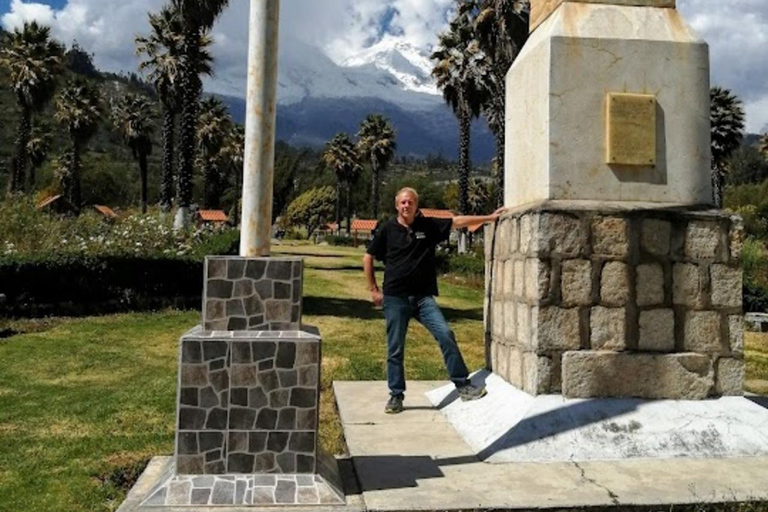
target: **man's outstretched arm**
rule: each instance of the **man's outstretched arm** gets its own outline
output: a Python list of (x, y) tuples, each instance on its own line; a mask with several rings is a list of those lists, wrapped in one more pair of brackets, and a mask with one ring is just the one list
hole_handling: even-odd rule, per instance
[(490, 215), (484, 216), (458, 216), (453, 218), (452, 223), (452, 229), (460, 229), (481, 223), (494, 222), (497, 220), (506, 209), (504, 208), (500, 208)]
[(381, 306), (383, 302), (383, 296), (376, 282), (376, 279), (374, 265), (374, 257), (369, 254), (365, 254), (363, 258), (363, 266), (368, 288), (371, 294), (371, 299), (375, 306)]

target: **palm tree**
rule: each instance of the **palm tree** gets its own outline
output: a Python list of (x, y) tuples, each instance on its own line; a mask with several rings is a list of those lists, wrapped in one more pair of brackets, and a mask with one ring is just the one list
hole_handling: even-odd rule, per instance
[(42, 128), (38, 125), (33, 125), (29, 140), (27, 144), (26, 151), (30, 166), (28, 178), (28, 189), (31, 193), (35, 190), (36, 182), (36, 172), (48, 157), (52, 141), (52, 136), (50, 131)]
[(221, 151), (221, 160), (226, 174), (230, 174), (234, 179), (234, 183), (231, 200), (233, 205), (230, 217), (236, 227), (239, 223), (240, 201), (242, 196), (241, 185), (241, 180), (243, 172), (244, 158), (244, 148), (245, 144), (244, 135), (244, 129), (242, 125), (233, 124), (227, 136)]
[(147, 188), (148, 174), (148, 157), (152, 151), (152, 143), (151, 139), (155, 128), (153, 120), (155, 116), (153, 105), (146, 97), (134, 94), (128, 94), (114, 104), (112, 110), (112, 121), (115, 128), (122, 136), (125, 142), (131, 150), (134, 158), (138, 161), (140, 173), (141, 187), (141, 197), (142, 213), (147, 214), (148, 192)]
[(364, 120), (358, 133), (359, 143), (359, 153), (371, 162), (372, 174), (371, 192), (372, 210), (372, 219), (378, 219), (380, 197), (380, 181), (389, 163), (393, 159), (396, 148), (396, 134), (391, 124), (387, 118), (379, 114), (371, 114)]
[(175, 120), (179, 105), (179, 97), (178, 84), (180, 76), (183, 42), (183, 27), (180, 16), (173, 10), (165, 7), (158, 13), (149, 15), (149, 20), (152, 31), (148, 37), (136, 37), (136, 54), (146, 56), (139, 66), (139, 71), (147, 73), (148, 79), (153, 85), (162, 105), (163, 125), (163, 153), (160, 203), (162, 211), (167, 213), (171, 210), (174, 193), (174, 175), (173, 171), (174, 157)]
[(480, 11), (474, 23), (478, 41), (481, 48), (491, 59), (491, 78), (486, 85), (490, 92), (483, 110), (490, 129), (494, 136), (496, 149), (494, 171), (496, 176), (497, 190), (496, 202), (499, 207), (503, 205), (504, 188), (505, 124), (506, 75), (523, 46), (527, 40), (529, 32), (530, 0), (483, 0)]
[[(470, 131), (472, 119), (479, 116), (483, 105), (487, 102), (488, 89), (487, 85), (492, 78), (489, 61), (475, 37), (474, 20), (479, 8), (478, 0), (457, 0), (458, 6), (457, 12), (450, 23), (449, 30), (439, 35), (438, 46), (431, 58), (437, 61), (432, 73), (436, 79), (438, 88), (442, 90), (445, 101), (451, 106), (459, 121), (460, 132), (459, 185), (459, 212), (465, 216), (468, 212), (468, 188), (470, 172)], [(466, 249), (466, 231), (463, 231), (460, 241), (459, 251), (463, 253)]]
[(0, 51), (0, 66), (7, 68), (10, 73), (10, 82), (21, 112), (16, 141), (15, 155), (12, 164), (8, 188), (9, 194), (23, 189), (25, 181), (25, 171), (27, 160), (27, 147), (29, 140), (33, 113), (41, 110), (52, 98), (55, 90), (57, 78), (61, 71), (64, 52), (63, 46), (51, 38), (49, 27), (39, 25), (35, 22), (25, 22), (21, 30), (17, 29), (7, 34), (5, 43)]
[(220, 184), (221, 180), (220, 158), (222, 149), (232, 129), (233, 122), (226, 108), (221, 101), (213, 97), (209, 97), (200, 103), (199, 111), (197, 137), (198, 143), (198, 154), (200, 166), (203, 170), (204, 180), (204, 207), (218, 209), (220, 204), (221, 190)]
[(738, 148), (741, 143), (745, 126), (743, 105), (742, 101), (729, 90), (718, 87), (713, 87), (710, 92), (711, 106), (711, 136), (712, 158), (712, 175), (714, 202), (716, 207), (721, 208), (722, 204), (727, 159), (734, 150)]
[(326, 148), (323, 154), (323, 161), (334, 170), (337, 179), (336, 210), (336, 218), (337, 230), (340, 230), (341, 214), (340, 204), (341, 198), (341, 192), (344, 185), (347, 185), (347, 232), (350, 233), (351, 228), (350, 224), (351, 216), (351, 184), (357, 180), (360, 174), (361, 167), (358, 161), (359, 156), (355, 145), (347, 133), (338, 133), (331, 141), (326, 144)]
[(764, 159), (768, 159), (768, 133), (762, 134), (759, 140), (759, 146), (758, 148), (760, 153), (763, 157)]
[(98, 90), (83, 78), (77, 77), (69, 81), (56, 100), (56, 111), (54, 115), (55, 119), (65, 127), (68, 133), (71, 145), (65, 158), (62, 159), (62, 166), (66, 176), (62, 176), (62, 187), (65, 197), (78, 209), (81, 204), (80, 173), (81, 169), (81, 152), (83, 147), (96, 133), (101, 116), (101, 97)]
[(181, 119), (179, 149), (179, 172), (178, 176), (179, 196), (179, 206), (174, 227), (180, 229), (188, 227), (189, 221), (189, 208), (192, 198), (192, 178), (196, 156), (196, 136), (199, 98), (202, 91), (202, 83), (200, 79), (200, 63), (203, 58), (200, 42), (204, 39), (218, 17), (228, 5), (228, 0), (171, 0), (171, 7), (181, 18), (183, 26), (183, 35), (180, 83), (181, 99)]

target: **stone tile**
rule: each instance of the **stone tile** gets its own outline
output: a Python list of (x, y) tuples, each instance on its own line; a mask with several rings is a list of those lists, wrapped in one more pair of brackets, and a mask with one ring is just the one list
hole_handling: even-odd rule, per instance
[(561, 293), (562, 301), (564, 306), (590, 305), (592, 302), (592, 263), (588, 260), (567, 260), (562, 263), (561, 286)]
[(216, 279), (207, 282), (206, 288), (207, 298), (214, 299), (230, 299), (232, 296), (233, 288), (233, 284), (231, 281)]
[(667, 256), (670, 250), (671, 230), (671, 223), (667, 221), (652, 219), (645, 219), (642, 221), (641, 234), (641, 246), (644, 251), (657, 256)]
[(192, 490), (192, 486), (191, 482), (171, 482), (168, 487), (166, 502), (167, 505), (179, 505), (188, 504), (190, 501)]
[(637, 298), (637, 304), (642, 307), (663, 305), (665, 299), (664, 290), (664, 271), (662, 266), (658, 264), (646, 264), (637, 266), (637, 278), (636, 282)]
[(231, 280), (235, 280), (243, 278), (244, 276), (246, 261), (241, 259), (228, 259), (227, 262), (227, 279)]
[(267, 278), (272, 280), (289, 281), (293, 276), (293, 261), (282, 261), (273, 259), (269, 261), (267, 272)]
[(295, 366), (303, 366), (313, 364), (317, 364), (319, 361), (319, 344), (312, 342), (305, 342), (296, 344), (296, 355)]
[(629, 301), (630, 296), (629, 283), (629, 270), (626, 263), (612, 261), (605, 264), (602, 271), (601, 280), (601, 301), (604, 305), (611, 306), (625, 306)]
[(598, 255), (618, 257), (626, 257), (629, 251), (628, 223), (626, 219), (615, 217), (599, 217), (592, 220), (591, 224), (593, 245), (593, 253)]
[(701, 274), (699, 266), (691, 264), (682, 263), (674, 264), (673, 271), (673, 302), (677, 305), (682, 305), (690, 307), (702, 307), (704, 302), (704, 280)]
[(497, 267), (503, 271), (495, 277), (496, 283), (500, 288), (499, 292), (506, 298), (513, 297), (515, 292), (515, 261), (510, 259), (504, 262)]
[(255, 292), (252, 280), (248, 279), (241, 279), (235, 282), (233, 292), (233, 298), (241, 298), (248, 297), (252, 296)]
[(256, 487), (253, 491), (252, 505), (265, 505), (267, 506), (276, 504), (275, 497), (275, 492), (273, 487)]
[(205, 505), (209, 504), (210, 496), (211, 498), (212, 489), (193, 489), (191, 493), (191, 505)]
[(594, 307), (591, 311), (590, 319), (591, 341), (591, 346), (593, 350), (603, 350), (622, 351), (627, 348), (626, 341), (626, 310), (623, 308), (617, 308), (613, 309), (602, 307)]
[(720, 358), (717, 363), (716, 384), (716, 390), (718, 395), (729, 396), (740, 396), (744, 394), (745, 364), (743, 360), (728, 358)]
[(226, 317), (226, 300), (218, 300), (208, 299), (206, 303), (205, 317), (206, 321), (211, 321), (220, 320)]
[(639, 349), (642, 351), (657, 352), (673, 352), (675, 348), (675, 328), (674, 311), (671, 309), (656, 309), (658, 310), (641, 311), (639, 319), (640, 332), (639, 335)]
[(253, 281), (257, 281), (263, 278), (265, 274), (267, 265), (267, 260), (259, 260), (249, 259), (246, 264), (245, 276)]
[(700, 353), (715, 354), (723, 352), (723, 346), (721, 338), (721, 317), (719, 313), (712, 311), (694, 311), (686, 313), (685, 317), (684, 340), (684, 346), (687, 351)]
[(525, 285), (525, 264), (524, 260), (515, 260), (513, 266), (514, 270), (513, 275), (513, 284), (514, 296), (518, 298), (524, 298), (525, 292), (524, 293)]
[(535, 341), (538, 351), (563, 350), (577, 350), (581, 347), (579, 321), (579, 312), (577, 308), (566, 309), (555, 307), (541, 307), (532, 317), (532, 323), (536, 325), (538, 337)]
[(743, 273), (741, 268), (734, 268), (724, 265), (716, 264), (711, 266), (710, 270), (712, 293), (712, 304), (716, 307), (742, 307), (743, 280)]
[(214, 505), (230, 505), (234, 504), (235, 487), (234, 482), (231, 482), (220, 479), (215, 482), (210, 503)]
[(744, 317), (741, 315), (733, 315), (728, 317), (729, 327), (729, 333), (730, 347), (731, 351), (734, 356), (743, 356), (744, 350)]
[(518, 345), (522, 347), (531, 347), (534, 341), (531, 335), (531, 308), (524, 304), (518, 303), (516, 306), (516, 333)]
[(568, 398), (625, 397), (632, 397), (654, 399), (671, 399), (700, 400), (708, 397), (714, 383), (714, 377), (709, 356), (698, 354), (641, 354), (588, 351), (565, 352), (563, 360), (563, 393)]
[(697, 260), (710, 260), (716, 258), (720, 249), (721, 233), (720, 223), (708, 221), (691, 221), (687, 227), (684, 251), (685, 256)]
[(564, 214), (546, 213), (540, 215), (538, 225), (533, 224), (532, 245), (537, 252), (544, 252), (569, 257), (576, 257), (586, 250), (588, 236), (580, 221), (577, 217)]
[(296, 483), (292, 481), (278, 480), (275, 492), (275, 501), (279, 504), (287, 504), (296, 503), (297, 488)]
[(226, 278), (227, 272), (227, 264), (226, 260), (220, 259), (206, 258), (207, 279)]
[(232, 453), (228, 455), (227, 464), (227, 472), (231, 474), (248, 474), (253, 473), (255, 462), (255, 455), (244, 453)]
[(548, 298), (549, 292), (550, 273), (548, 263), (538, 259), (535, 258), (526, 260), (525, 281), (525, 295), (528, 300), (537, 303)]
[(528, 393), (534, 395), (546, 394), (550, 392), (551, 371), (551, 360), (547, 357), (541, 357), (533, 353), (525, 353), (523, 359), (524, 390)]

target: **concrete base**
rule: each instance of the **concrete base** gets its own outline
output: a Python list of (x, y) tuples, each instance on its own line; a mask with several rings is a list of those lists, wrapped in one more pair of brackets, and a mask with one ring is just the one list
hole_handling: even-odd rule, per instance
[[(213, 509), (223, 512), (249, 512), (267, 507), (256, 503), (235, 505), (186, 504), (178, 503), (174, 505), (169, 505), (159, 502), (158, 498), (177, 478), (208, 478), (212, 480), (216, 477), (174, 477), (173, 457), (154, 457), (117, 512), (205, 512)], [(348, 472), (342, 471), (336, 478), (341, 478), (344, 489), (347, 493), (346, 501), (337, 498), (335, 504), (285, 504), (279, 507), (280, 512), (305, 512), (309, 510), (321, 512), (362, 512), (365, 508), (361, 498), (356, 491), (356, 482), (353, 475)], [(339, 482), (329, 485), (324, 477), (319, 477), (313, 487), (319, 494), (323, 492), (334, 493), (339, 492), (334, 488)], [(245, 480), (245, 475), (241, 475), (237, 477)], [(273, 503), (269, 509), (275, 509)], [(276, 478), (284, 478), (275, 474)], [(235, 496), (233, 492), (233, 501)]]
[[(444, 383), (410, 381), (403, 414), (387, 415), (383, 412), (388, 393), (385, 382), (334, 382), (334, 389), (347, 443), (367, 510), (383, 511), (450, 510), (492, 510), (561, 509), (614, 506), (663, 506), (698, 503), (768, 500), (768, 457), (626, 460), (604, 461), (581, 461), (564, 458), (549, 463), (523, 462), (512, 464), (490, 464), (482, 462), (474, 449), (467, 444), (442, 413), (430, 403), (424, 393), (441, 394)], [(493, 385), (490, 395), (475, 404), (495, 404), (496, 389)], [(472, 419), (477, 426), (488, 422), (489, 413), (478, 414)]]
[(432, 404), (439, 408), (450, 424), (484, 462), (497, 463), (630, 460), (635, 459), (665, 460), (678, 458), (713, 459), (768, 456), (768, 410), (745, 397), (728, 397), (706, 401), (618, 399), (566, 399), (559, 395), (532, 396), (507, 383), (494, 374), (479, 372), (472, 379), (484, 382), (490, 392), (485, 399), (467, 403), (458, 400), (453, 385), (444, 386), (426, 394)]

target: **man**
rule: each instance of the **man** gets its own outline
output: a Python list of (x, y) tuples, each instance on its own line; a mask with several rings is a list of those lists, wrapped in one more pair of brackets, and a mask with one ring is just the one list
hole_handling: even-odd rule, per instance
[[(435, 259), (435, 249), (438, 244), (448, 239), (452, 229), (464, 228), (477, 223), (495, 221), (504, 210), (498, 210), (489, 216), (461, 216), (450, 219), (432, 219), (421, 216), (418, 207), (419, 195), (413, 188), (405, 188), (399, 191), (395, 199), (398, 217), (380, 226), (371, 242), (363, 259), (364, 270), (373, 303), (378, 306), (383, 305), (386, 320), (387, 342), (387, 370), (390, 398), (385, 409), (386, 413), (395, 414), (403, 411), (403, 402), (405, 389), (404, 359), (405, 337), (411, 317), (422, 323), (438, 342), (451, 380), (456, 386), (460, 397), (463, 401), (481, 399), (486, 393), (485, 388), (477, 388), (470, 383), (468, 371), (454, 336), (433, 297), (438, 296)], [(374, 258), (384, 262), (385, 268), (383, 291), (377, 286), (374, 268)]]

